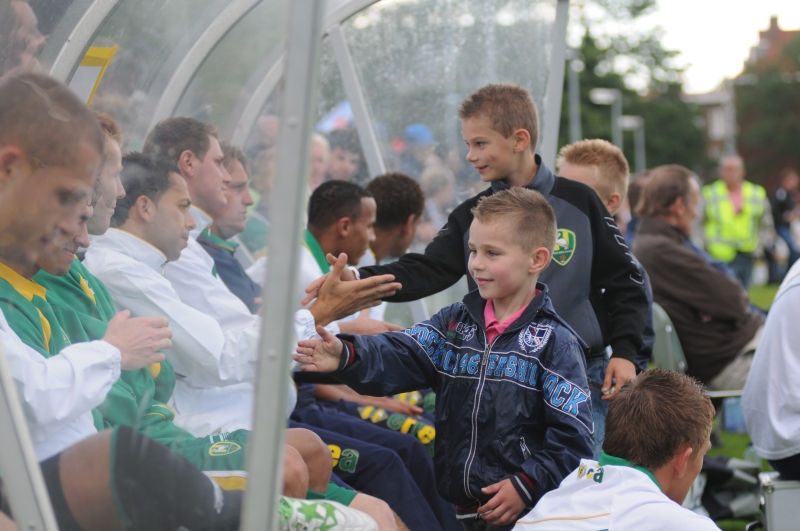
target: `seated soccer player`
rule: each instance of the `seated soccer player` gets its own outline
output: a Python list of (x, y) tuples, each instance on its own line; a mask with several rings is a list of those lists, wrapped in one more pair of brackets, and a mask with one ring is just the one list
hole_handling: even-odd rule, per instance
[(744, 387), (764, 323), (764, 315), (751, 307), (748, 294), (737, 277), (726, 265), (715, 260), (693, 244), (690, 238), (700, 196), (699, 187), (692, 173), (682, 166), (668, 165), (652, 169), (640, 206), (641, 221), (632, 251), (650, 275), (655, 301), (665, 309), (674, 325), (686, 357), (689, 374), (699, 379), (711, 388), (719, 390), (736, 390)]
[(231, 181), (227, 186), (225, 192), (227, 201), (225, 207), (211, 214), (213, 222), (198, 236), (197, 240), (213, 259), (215, 264), (214, 271), (230, 290), (235, 295), (245, 304), (252, 313), (257, 313), (261, 302), (261, 287), (246, 275), (239, 261), (234, 255), (239, 244), (228, 240), (244, 231), (247, 223), (248, 208), (254, 203), (249, 186), (251, 173), (249, 161), (243, 152), (237, 147), (222, 141), (221, 146), (223, 154), (223, 166), (231, 177)]
[(456, 504), (466, 529), (509, 529), (526, 507), (531, 507), (592, 452), (592, 422), (582, 343), (553, 309), (546, 286), (538, 282), (539, 275), (549, 264), (556, 237), (556, 218), (552, 207), (540, 193), (515, 187), (481, 200), (473, 210), (474, 219), (469, 230), (469, 270), (479, 289), (465, 296), (464, 301), (443, 309), (430, 319), (402, 332), (390, 332), (375, 336), (332, 335), (318, 327), (321, 339), (300, 341), (295, 358), (305, 371), (332, 372), (334, 377), (361, 392), (380, 396), (430, 386), (437, 392), (436, 424), (439, 435), (434, 458), (438, 491), (446, 500)]
[(522, 517), (514, 529), (521, 531), (553, 530), (578, 531), (597, 529), (719, 531), (712, 521), (681, 506), (692, 484), (702, 468), (703, 457), (710, 447), (710, 438), (714, 409), (701, 383), (688, 376), (660, 369), (655, 369), (641, 374), (637, 379), (624, 387), (609, 407), (602, 455), (599, 461), (583, 459), (578, 467), (554, 490), (544, 496), (532, 511)]
[[(582, 140), (561, 148), (556, 163), (557, 173), (564, 178), (580, 182), (592, 188), (604, 204), (611, 217), (617, 214), (625, 198), (628, 187), (629, 166), (621, 150), (609, 142), (601, 139)], [(648, 299), (648, 317), (642, 339), (642, 345), (637, 352), (635, 361), (638, 371), (647, 370), (655, 338), (652, 321), (652, 289), (646, 271), (639, 265), (640, 272)], [(590, 386), (592, 391), (593, 417), (595, 428), (595, 458), (599, 458), (603, 440), (605, 412), (609, 402), (603, 401), (601, 390), (595, 386)], [(590, 381), (601, 381), (607, 369), (608, 359), (601, 358), (587, 362), (587, 369)]]
[(796, 322), (800, 311), (800, 262), (796, 262), (789, 270), (774, 299), (765, 323), (763, 337), (757, 348), (742, 399), (742, 408), (750, 435), (758, 455), (769, 460), (771, 465), (785, 479), (800, 480), (800, 402), (798, 398), (800, 391), (796, 383), (800, 375), (800, 367), (797, 362), (800, 357), (800, 328)]

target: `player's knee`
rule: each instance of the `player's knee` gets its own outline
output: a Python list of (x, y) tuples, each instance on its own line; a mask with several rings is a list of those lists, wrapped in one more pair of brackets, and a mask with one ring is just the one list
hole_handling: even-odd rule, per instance
[(299, 452), (293, 448), (287, 445), (284, 452), (284, 484), (283, 495), (296, 498), (305, 498), (309, 487), (309, 471)]
[(399, 520), (393, 511), (386, 502), (377, 498), (362, 493), (358, 493), (351, 503), (350, 507), (360, 510), (368, 514), (375, 520), (379, 527), (379, 531), (394, 531), (399, 528), (398, 524)]

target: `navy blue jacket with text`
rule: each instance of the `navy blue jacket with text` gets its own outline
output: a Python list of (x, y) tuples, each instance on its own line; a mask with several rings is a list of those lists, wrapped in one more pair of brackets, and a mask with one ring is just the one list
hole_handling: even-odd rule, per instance
[(382, 396), (430, 387), (436, 391), (436, 435), (434, 462), (438, 491), (445, 500), (463, 507), (482, 505), (493, 496), (481, 493), (481, 488), (509, 478), (529, 508), (547, 492), (556, 488), (565, 476), (578, 467), (581, 458), (591, 458), (593, 449), (593, 428), (590, 397), (585, 368), (584, 344), (555, 312), (544, 284), (536, 286), (541, 290), (518, 319), (487, 346), (483, 313), (486, 302), (476, 290), (467, 295), (462, 302), (444, 308), (430, 319), (407, 330), (371, 336), (338, 335), (345, 343), (340, 370), (332, 375), (361, 393)]

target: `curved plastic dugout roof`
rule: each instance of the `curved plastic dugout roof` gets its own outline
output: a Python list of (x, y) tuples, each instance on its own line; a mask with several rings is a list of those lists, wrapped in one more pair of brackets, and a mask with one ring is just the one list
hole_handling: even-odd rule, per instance
[[(350, 108), (346, 111), (357, 127), (371, 176), (383, 171), (396, 155), (389, 144), (401, 137), (405, 127), (412, 123), (428, 124), (437, 142), (457, 151), (462, 141), (456, 111), (462, 97), (488, 81), (515, 81), (528, 88), (539, 105), (542, 130), (539, 150), (550, 163), (554, 155), (556, 120), (560, 109), (561, 83), (548, 102), (548, 81), (563, 77), (563, 30), (566, 20), (566, 1), (552, 0), (328, 0), (323, 25), (325, 36), (317, 117), (322, 118), (347, 98)], [(258, 141), (251, 136), (259, 116), (270, 113), (270, 99), (282, 73), (289, 0), (65, 0), (48, 3), (30, 0), (39, 17), (40, 30), (49, 37), (38, 59), (56, 77), (69, 83), (89, 46), (120, 46), (98, 88), (91, 106), (109, 112), (123, 122), (129, 149), (138, 149), (150, 127), (170, 115), (187, 115), (210, 121), (219, 127), (221, 136), (241, 145)], [(561, 19), (556, 25), (557, 4), (563, 4)]]

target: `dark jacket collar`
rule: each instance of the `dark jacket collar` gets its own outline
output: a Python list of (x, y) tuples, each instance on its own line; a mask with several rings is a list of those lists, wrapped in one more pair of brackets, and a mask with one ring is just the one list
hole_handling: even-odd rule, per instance
[[(539, 168), (535, 176), (531, 182), (523, 187), (534, 190), (542, 193), (545, 197), (549, 196), (555, 183), (555, 176), (551, 170), (543, 163), (539, 154), (535, 154), (535, 160)], [(500, 180), (491, 182), (491, 188), (494, 193), (511, 188), (508, 184)]]
[(647, 234), (663, 236), (667, 237), (679, 243), (682, 243), (689, 238), (681, 231), (677, 228), (663, 220), (657, 217), (646, 216), (648, 217), (642, 217), (637, 232), (637, 236)]
[[(526, 324), (531, 322), (539, 311), (543, 311), (548, 313), (552, 316), (556, 315), (550, 299), (548, 295), (548, 288), (545, 284), (537, 283), (536, 288), (540, 291), (529, 304), (521, 316), (508, 327), (506, 331), (512, 331), (520, 329)], [(487, 301), (481, 297), (478, 290), (476, 289), (466, 295), (462, 301), (471, 316), (484, 330), (486, 326), (484, 320), (484, 309)]]

